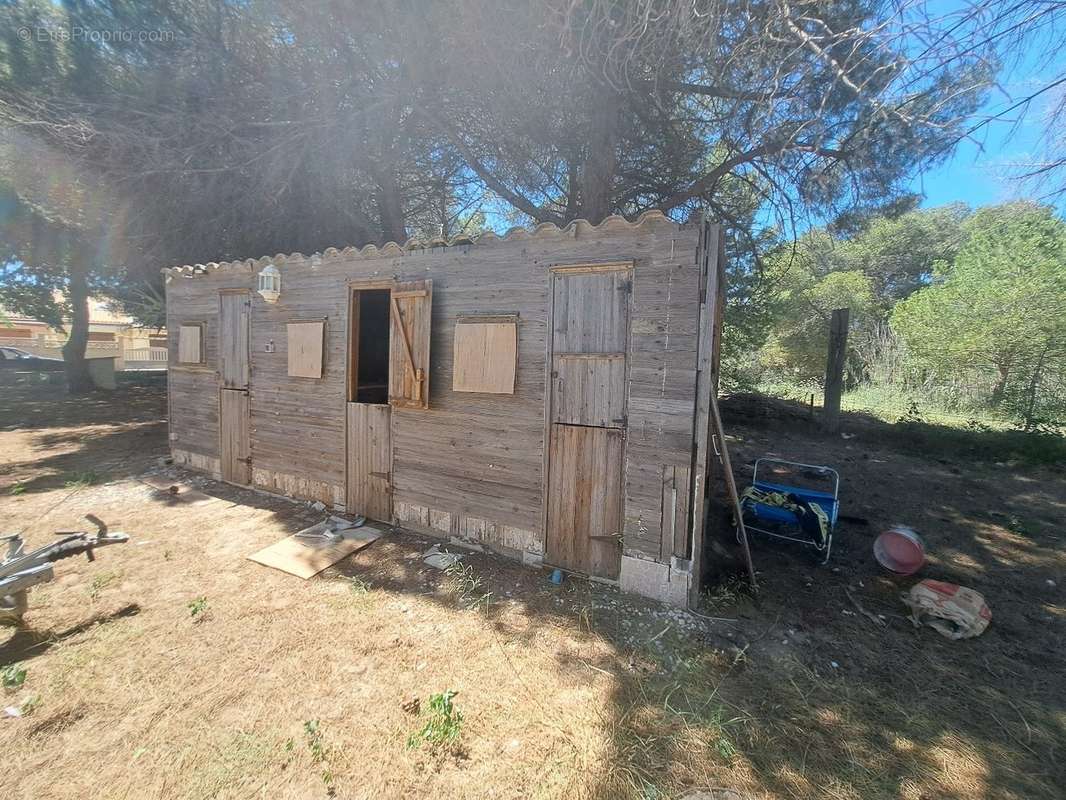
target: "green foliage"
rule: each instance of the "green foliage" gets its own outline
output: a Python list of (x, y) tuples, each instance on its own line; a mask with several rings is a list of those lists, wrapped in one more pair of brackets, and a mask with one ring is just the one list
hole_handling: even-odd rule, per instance
[(17, 482), (9, 488), (9, 492), (11, 495), (16, 496), (25, 493), (27, 488), (23, 482)]
[(944, 383), (968, 372), (988, 382), (990, 407), (1003, 406), (1029, 429), (1044, 416), (1061, 417), (1065, 405), (1061, 393), (1046, 390), (1061, 381), (1066, 350), (1066, 224), (1049, 208), (1023, 202), (979, 210), (965, 225), (968, 238), (953, 263), (939, 262), (932, 283), (897, 305), (890, 316), (893, 329), (905, 340), (913, 368)]
[(85, 488), (94, 484), (99, 480), (100, 476), (94, 470), (80, 470), (69, 474), (66, 478), (65, 483), (66, 488)]
[(373, 588), (371, 583), (363, 579), (356, 577), (352, 577), (349, 582), (349, 588), (352, 594), (357, 597), (365, 597)]
[(96, 574), (90, 583), (88, 590), (89, 600), (94, 602), (98, 599), (101, 592), (107, 587), (113, 583), (120, 577), (119, 573), (108, 571)]
[(492, 601), (492, 593), (484, 591), (482, 578), (477, 575), (473, 567), (457, 560), (445, 568), (445, 574), (449, 579), (461, 605), (467, 608), (474, 609), (488, 606)]
[(428, 718), (421, 729), (410, 735), (407, 741), (407, 748), (413, 749), (427, 742), (432, 748), (455, 745), (461, 735), (463, 716), (453, 702), (453, 698), (458, 694), (454, 689), (430, 695), (428, 707)]
[(304, 730), (308, 748), (312, 758), (313, 763), (317, 764), (325, 761), (327, 752), (323, 741), (320, 724), (318, 720), (309, 720), (304, 722)]
[(199, 621), (205, 618), (208, 607), (208, 599), (204, 596), (200, 596), (187, 603), (187, 607), (191, 617)]
[[(819, 395), (824, 374), (830, 310), (837, 306), (851, 309), (845, 379), (848, 388), (873, 387), (921, 396), (919, 414), (938, 408), (952, 415), (1014, 419), (1025, 431), (1055, 432), (1066, 418), (1066, 224), (1052, 209), (1030, 203), (1015, 203), (970, 211), (960, 205), (909, 211), (897, 217), (849, 221), (847, 239), (829, 229), (811, 230), (793, 246), (778, 246), (767, 255), (762, 291), (770, 298), (765, 338), (758, 342), (753, 385), (781, 384)], [(892, 419), (918, 420), (902, 397)]]
[(793, 380), (820, 380), (824, 377), (829, 323), (833, 309), (851, 308), (852, 329), (849, 337), (853, 348), (857, 338), (869, 335), (865, 330), (870, 324), (869, 312), (874, 303), (871, 279), (859, 270), (834, 271), (827, 262), (834, 258), (834, 246), (830, 237), (822, 232), (813, 232), (804, 237), (795, 253), (782, 248), (769, 261), (771, 279), (777, 284), (773, 293), (776, 320), (759, 358), (764, 366)]
[(872, 220), (857, 234), (840, 242), (837, 251), (838, 269), (859, 271), (870, 278), (873, 295), (881, 309), (888, 309), (896, 302), (922, 287), (931, 278), (935, 263), (952, 261), (966, 237), (963, 225), (970, 213), (969, 209), (960, 203), (924, 210), (914, 210), (895, 218), (879, 217)]
[(27, 671), (20, 663), (12, 663), (0, 669), (0, 682), (5, 690), (16, 690), (22, 687), (25, 681), (27, 675)]
[(304, 731), (309, 753), (313, 764), (321, 767), (320, 775), (328, 793), (332, 795), (335, 790), (335, 778), (330, 763), (331, 751), (323, 737), (321, 726), (318, 720), (309, 720), (304, 722)]
[(28, 716), (38, 709), (41, 703), (40, 696), (38, 695), (30, 695), (23, 699), (19, 706), (19, 710), (23, 716)]

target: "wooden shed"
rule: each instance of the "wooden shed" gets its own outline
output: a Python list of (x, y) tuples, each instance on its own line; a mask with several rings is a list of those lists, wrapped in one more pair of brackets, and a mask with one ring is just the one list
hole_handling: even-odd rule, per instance
[(656, 211), (631, 222), (613, 216), (597, 226), (579, 220), (562, 229), (550, 224), (464, 240), (415, 242), (166, 269), (170, 443), (175, 462), (232, 483), (308, 500), (446, 539), (474, 543), (528, 563), (553, 565), (678, 605), (688, 605), (697, 593), (704, 521), (704, 494), (712, 452), (708, 414), (711, 392), (716, 390), (722, 292), (720, 228), (711, 224), (679, 225)]

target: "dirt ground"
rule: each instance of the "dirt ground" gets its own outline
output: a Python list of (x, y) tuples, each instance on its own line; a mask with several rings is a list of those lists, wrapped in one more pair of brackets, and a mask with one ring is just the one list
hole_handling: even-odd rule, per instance
[[(749, 478), (753, 458), (769, 453), (838, 467), (844, 513), (870, 522), (841, 524), (830, 566), (818, 567), (797, 551), (756, 544), (761, 593), (753, 599), (735, 577), (709, 588), (700, 616), (666, 609), (575, 578), (553, 586), (547, 572), (468, 552), (461, 570), (443, 573), (421, 562), (430, 540), (397, 530), (308, 582), (249, 562), (245, 556), (323, 517), (308, 507), (158, 465), (166, 449), (165, 398), (161, 384), (143, 383), (83, 403), (45, 385), (0, 386), (0, 527), (40, 544), (56, 531), (84, 527), (83, 514), (94, 513), (132, 541), (100, 551), (95, 562), (62, 560), (54, 583), (32, 591), (25, 629), (0, 631), (0, 664), (25, 668), (24, 684), (6, 690), (1, 705), (24, 709), (17, 719), (0, 713), (0, 796), (7, 798), (485, 797), (502, 798), (669, 798), (718, 787), (716, 798), (1059, 798), (1066, 783), (1066, 643), (1062, 533), (1066, 510), (1064, 474), (893, 447), (892, 430), (849, 419), (852, 438), (825, 438), (799, 417), (762, 415), (724, 404), (738, 480)], [(875, 533), (894, 521), (910, 524), (924, 535), (931, 557), (921, 575), (968, 585), (985, 595), (994, 616), (987, 632), (957, 643), (910, 624), (898, 594), (915, 581), (886, 577), (870, 555)], [(408, 738), (427, 722), (430, 695), (451, 690), (463, 718), (454, 744), (409, 746)], [(144, 482), (154, 478), (199, 490), (174, 496)], [(881, 628), (857, 611), (847, 592), (887, 624)]]

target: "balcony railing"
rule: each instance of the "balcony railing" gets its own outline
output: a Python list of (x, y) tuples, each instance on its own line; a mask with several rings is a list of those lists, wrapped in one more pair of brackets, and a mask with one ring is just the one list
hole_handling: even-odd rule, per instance
[(149, 362), (166, 363), (168, 359), (168, 351), (166, 348), (151, 347), (147, 348), (132, 348), (124, 350), (124, 358), (126, 362)]

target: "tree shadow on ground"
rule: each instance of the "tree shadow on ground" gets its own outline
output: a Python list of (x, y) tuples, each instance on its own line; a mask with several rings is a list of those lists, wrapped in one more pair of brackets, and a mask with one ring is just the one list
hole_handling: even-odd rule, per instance
[(5, 482), (18, 486), (17, 495), (30, 494), (49, 491), (66, 486), (73, 488), (142, 473), (153, 461), (166, 453), (166, 437), (167, 425), (164, 420), (148, 420), (115, 427), (33, 435), (32, 445), (34, 450), (46, 453), (43, 457), (5, 463), (0, 469), (0, 482), (6, 474), (11, 477)]
[(34, 381), (0, 385), (0, 432), (27, 429), (37, 430), (120, 421), (126, 423), (165, 420), (166, 410), (166, 372), (144, 376), (136, 373), (115, 375), (120, 389), (113, 391), (98, 390), (84, 396), (72, 396), (67, 394), (64, 386)]
[(19, 627), (0, 647), (0, 666), (19, 662), (24, 663), (44, 654), (54, 647), (73, 637), (86, 632), (97, 626), (134, 616), (140, 612), (140, 607), (136, 604), (128, 604), (107, 614), (98, 614), (62, 631), (40, 630), (30, 627)]

